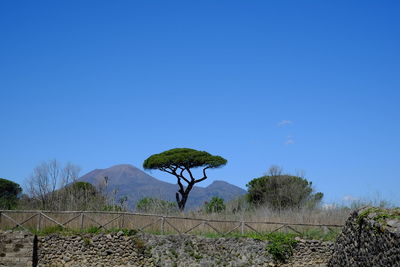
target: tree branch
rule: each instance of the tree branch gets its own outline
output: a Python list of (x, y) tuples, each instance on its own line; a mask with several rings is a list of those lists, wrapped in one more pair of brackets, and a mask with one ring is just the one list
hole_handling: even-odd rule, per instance
[(183, 176), (183, 172), (188, 169), (182, 168), (180, 166), (180, 171), (181, 169), (179, 176), (181, 178), (187, 183), (189, 184), (190, 183), (188, 179), (187, 178)]
[(180, 189), (179, 190), (180, 193), (183, 194), (184, 194), (184, 187), (181, 182), (180, 178), (178, 178), (178, 185)]
[(196, 183), (206, 180), (204, 179), (207, 179), (206, 170), (207, 169), (211, 167), (205, 167), (203, 170), (203, 177), (197, 180), (195, 180), (195, 184)]
[(173, 175), (175, 175), (172, 171), (167, 168), (159, 168), (160, 171), (163, 171)]
[(193, 176), (191, 170), (190, 172), (190, 168), (186, 168), (186, 169), (190, 176), (191, 180), (191, 181), (195, 181), (195, 178)]

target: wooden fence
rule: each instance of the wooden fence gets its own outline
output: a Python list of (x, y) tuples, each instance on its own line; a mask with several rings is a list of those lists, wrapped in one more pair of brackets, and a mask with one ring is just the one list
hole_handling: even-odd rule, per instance
[(222, 235), (227, 235), (233, 233), (245, 234), (250, 232), (257, 233), (283, 231), (292, 231), (297, 233), (301, 233), (308, 229), (321, 228), (325, 233), (344, 226), (332, 224), (328, 225), (318, 224), (277, 222), (273, 221), (247, 221), (217, 220), (172, 216), (166, 216), (150, 214), (123, 212), (78, 211), (31, 211), (9, 210), (0, 210), (0, 229), (12, 229), (21, 228), (27, 230), (35, 230), (39, 231), (47, 228), (56, 226), (67, 229), (78, 229), (82, 230), (91, 227), (96, 227), (107, 230), (112, 229), (133, 229), (144, 232), (144, 231), (165, 234), (201, 234), (213, 232)]

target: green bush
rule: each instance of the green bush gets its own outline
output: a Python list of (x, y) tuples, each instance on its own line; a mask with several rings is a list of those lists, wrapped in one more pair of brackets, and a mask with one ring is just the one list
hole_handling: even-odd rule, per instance
[(295, 234), (283, 233), (276, 232), (274, 233), (268, 234), (267, 240), (269, 241), (266, 249), (273, 257), (275, 261), (284, 262), (286, 262), (289, 257), (293, 255), (293, 247), (298, 243), (295, 239)]
[(18, 203), (18, 199), (22, 190), (19, 184), (18, 184), (6, 179), (0, 178), (0, 209), (8, 209), (8, 210), (16, 208), (16, 207)]
[(215, 196), (209, 201), (211, 202), (205, 202), (204, 207), (205, 211), (208, 213), (219, 213), (225, 210), (226, 208), (224, 201), (222, 198)]
[(248, 188), (248, 192), (247, 197), (249, 202), (257, 206), (264, 205), (277, 210), (306, 207), (312, 208), (319, 204), (323, 197), (323, 193), (318, 192), (316, 193), (313, 192), (312, 183), (301, 177), (278, 173), (270, 172), (270, 175), (266, 175), (252, 180), (246, 185)]

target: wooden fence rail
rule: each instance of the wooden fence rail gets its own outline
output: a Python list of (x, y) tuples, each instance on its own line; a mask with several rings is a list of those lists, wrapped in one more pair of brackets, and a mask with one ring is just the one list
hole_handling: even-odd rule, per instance
[(142, 232), (146, 231), (163, 233), (188, 234), (190, 233), (197, 234), (214, 232), (221, 235), (227, 235), (236, 232), (242, 234), (251, 232), (260, 234), (262, 232), (291, 231), (299, 233), (310, 228), (321, 228), (325, 231), (332, 231), (336, 228), (342, 227), (344, 225), (329, 224), (290, 223), (286, 222), (262, 221), (247, 221), (219, 220), (196, 218), (173, 216), (164, 216), (160, 215), (125, 212), (79, 211), (42, 211), (0, 210), (0, 229), (12, 229), (21, 228), (26, 230), (30, 230), (34, 229), (38, 231), (43, 230), (49, 227), (56, 226), (67, 229), (85, 229), (90, 227), (94, 227), (106, 229), (118, 228), (135, 229)]

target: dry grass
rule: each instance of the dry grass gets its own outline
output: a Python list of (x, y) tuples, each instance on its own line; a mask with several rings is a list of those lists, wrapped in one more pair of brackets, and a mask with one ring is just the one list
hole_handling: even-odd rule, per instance
[[(227, 212), (216, 214), (208, 214), (200, 212), (179, 213), (169, 216), (164, 214), (156, 215), (115, 212), (84, 212), (83, 219), (80, 212), (43, 212), (42, 215), (34, 211), (3, 211), (0, 217), (0, 229), (12, 229), (16, 224), (6, 217), (7, 215), (19, 223), (26, 221), (23, 225), (25, 228), (38, 230), (56, 226), (56, 221), (61, 224), (70, 229), (86, 229), (92, 227), (98, 227), (102, 226), (106, 229), (140, 229), (144, 228), (145, 231), (155, 233), (177, 233), (176, 228), (182, 233), (189, 231), (194, 234), (221, 233), (226, 233), (236, 228), (232, 233), (250, 233), (255, 231), (262, 232), (270, 232), (285, 224), (343, 225), (350, 212), (350, 209), (339, 208), (326, 210), (322, 209), (315, 209), (289, 210), (277, 212), (264, 208), (259, 209), (234, 213)], [(291, 225), (291, 227), (298, 231), (303, 232), (315, 228), (324, 229), (327, 227), (296, 225)], [(53, 221), (46, 217), (50, 217)]]

